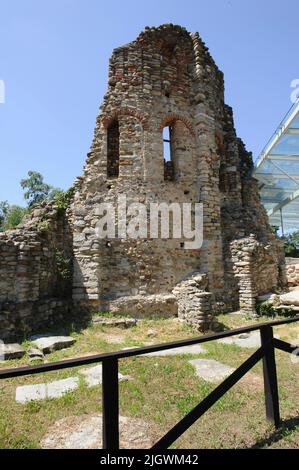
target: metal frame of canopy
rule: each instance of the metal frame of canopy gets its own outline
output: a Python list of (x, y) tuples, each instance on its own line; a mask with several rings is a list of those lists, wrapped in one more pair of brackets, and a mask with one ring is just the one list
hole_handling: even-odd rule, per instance
[(299, 230), (299, 100), (297, 100), (288, 112), (261, 153), (256, 162), (253, 175), (259, 182), (259, 186), (262, 202), (267, 211), (271, 224), (280, 226), (282, 232), (287, 231)]

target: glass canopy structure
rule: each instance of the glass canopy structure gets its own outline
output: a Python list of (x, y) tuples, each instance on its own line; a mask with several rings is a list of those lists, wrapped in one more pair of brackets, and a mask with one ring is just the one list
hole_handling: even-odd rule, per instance
[(258, 180), (262, 202), (267, 211), (271, 225), (279, 226), (282, 234), (299, 229), (299, 100), (297, 100), (284, 118), (258, 158), (256, 162), (253, 176)]

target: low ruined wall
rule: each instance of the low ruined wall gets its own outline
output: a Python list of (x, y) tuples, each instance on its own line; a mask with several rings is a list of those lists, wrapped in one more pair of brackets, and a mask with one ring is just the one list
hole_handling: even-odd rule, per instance
[(66, 219), (63, 213), (49, 205), (45, 205), (33, 210), (20, 227), (0, 234), (0, 337), (4, 338), (13, 334), (17, 335), (29, 332), (49, 321), (50, 317), (63, 309), (64, 301), (71, 297), (71, 266), (69, 262), (71, 258), (71, 240)]
[(286, 272), (287, 282), (289, 286), (299, 286), (299, 258), (286, 258)]
[(44, 328), (49, 329), (57, 324), (57, 322), (63, 321), (66, 317), (72, 313), (72, 304), (70, 300), (61, 300), (57, 298), (51, 298), (34, 301), (14, 302), (0, 302), (0, 320), (1, 324), (0, 335), (0, 339), (11, 341), (16, 340), (19, 338), (25, 338), (31, 333), (36, 332)]
[(274, 239), (271, 243), (264, 244), (256, 240), (255, 235), (231, 242), (231, 267), (238, 284), (239, 294), (239, 306), (242, 311), (249, 314), (255, 314), (256, 301), (258, 296), (273, 291), (277, 286), (286, 284), (284, 257), (280, 242)]
[(100, 304), (97, 308), (98, 311), (107, 311), (118, 314), (128, 314), (133, 316), (136, 318), (148, 318), (161, 317), (165, 318), (170, 317), (176, 317), (178, 313), (177, 299), (173, 294), (160, 294), (156, 295), (143, 296), (141, 295), (120, 297), (119, 299), (107, 301)]
[(177, 299), (178, 305), (178, 317), (185, 322), (200, 331), (204, 331), (212, 327), (214, 316), (213, 314), (212, 297), (212, 293), (207, 291), (208, 287), (208, 275), (196, 272), (190, 274), (187, 278), (183, 279), (173, 290), (173, 293)]

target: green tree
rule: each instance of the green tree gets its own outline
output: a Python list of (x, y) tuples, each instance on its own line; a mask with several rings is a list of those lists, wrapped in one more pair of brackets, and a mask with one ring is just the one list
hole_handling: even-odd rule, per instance
[(53, 190), (52, 186), (51, 186), (44, 182), (43, 176), (38, 172), (32, 171), (28, 171), (28, 179), (22, 179), (20, 183), (22, 188), (26, 191), (24, 193), (24, 197), (28, 202), (28, 207), (32, 207), (35, 204), (41, 203), (45, 200), (49, 199), (49, 196)]
[(38, 204), (44, 201), (52, 201), (62, 213), (65, 211), (69, 205), (73, 196), (73, 187), (66, 191), (54, 187), (44, 182), (44, 178), (39, 172), (29, 171), (28, 174), (28, 178), (22, 179), (20, 183), (22, 188), (25, 190), (24, 197), (28, 202), (28, 209), (17, 205), (11, 205), (6, 201), (0, 201), (0, 232), (14, 228), (19, 225), (26, 213), (36, 204)]
[(0, 232), (14, 228), (20, 224), (23, 219), (24, 215), (27, 213), (27, 209), (17, 205), (9, 205), (7, 201), (2, 201), (0, 204)]
[(4, 231), (5, 230), (4, 228), (6, 216), (9, 209), (9, 206), (8, 201), (1, 201), (0, 204), (0, 231)]
[(7, 230), (17, 227), (22, 221), (24, 217), (27, 212), (27, 209), (23, 207), (16, 205), (11, 205), (7, 213), (4, 226), (4, 229)]
[(299, 256), (299, 231), (296, 231), (289, 234), (282, 238), (284, 241), (284, 247), (286, 256), (294, 257), (298, 258)]

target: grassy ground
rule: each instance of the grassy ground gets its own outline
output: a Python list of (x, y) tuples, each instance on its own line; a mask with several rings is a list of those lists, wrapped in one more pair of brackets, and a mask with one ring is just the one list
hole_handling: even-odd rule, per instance
[[(278, 351), (276, 355), (278, 372), (281, 413), (283, 424), (279, 430), (275, 430), (265, 419), (261, 363), (257, 364), (247, 378), (234, 387), (220, 400), (174, 444), (174, 448), (250, 448), (254, 447), (271, 448), (299, 448), (299, 422), (298, 391), (299, 365), (292, 363), (290, 355)], [(202, 357), (212, 358), (231, 366), (236, 367), (244, 361), (255, 349), (242, 349), (237, 346), (213, 342), (205, 344), (206, 353), (199, 356), (183, 355), (164, 357), (135, 357), (120, 361), (120, 372), (131, 376), (133, 380), (120, 383), (120, 415), (140, 418), (151, 424), (152, 431), (157, 439), (160, 437), (212, 390), (216, 386), (197, 378), (193, 368), (188, 362), (189, 358)], [(101, 386), (87, 388), (82, 381), (78, 389), (58, 399), (35, 401), (22, 405), (15, 402), (15, 390), (17, 386), (55, 380), (79, 374), (77, 368), (62, 371), (4, 380), (0, 384), (0, 448), (38, 448), (40, 441), (51, 424), (61, 418), (75, 415), (79, 416), (101, 412)], [(126, 347), (152, 343), (158, 343), (197, 336), (197, 332), (173, 319), (140, 320), (136, 326), (126, 330), (96, 326), (75, 327), (71, 333), (78, 341), (70, 348), (52, 353), (45, 357), (48, 362), (90, 354), (122, 349)], [(277, 327), (275, 331), (281, 338), (294, 343), (298, 342), (299, 326), (296, 322), (288, 326)], [(235, 315), (221, 315), (218, 320), (227, 328), (234, 328), (251, 324), (254, 321)], [(28, 364), (28, 356), (20, 360), (8, 361), (1, 364), (2, 368)]]

